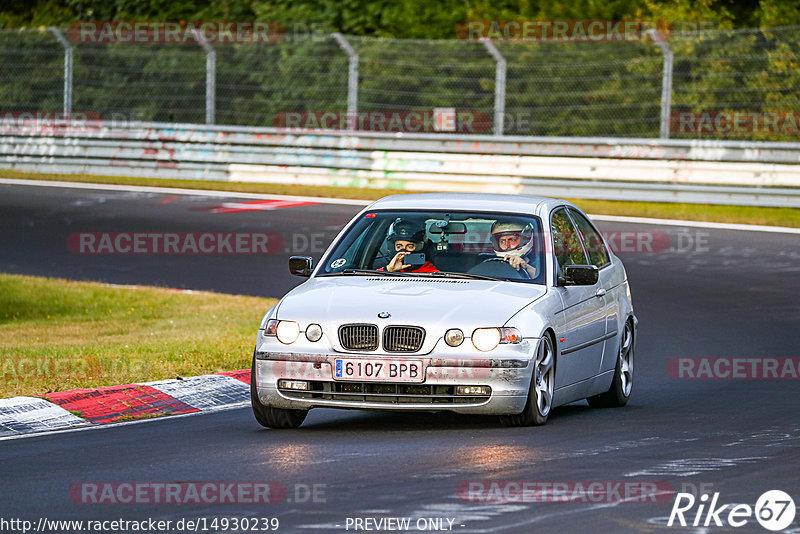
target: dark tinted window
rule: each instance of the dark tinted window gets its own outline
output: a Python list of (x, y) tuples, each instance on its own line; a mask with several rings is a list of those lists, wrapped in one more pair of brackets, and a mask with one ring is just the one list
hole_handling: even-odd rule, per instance
[(552, 214), (552, 231), (554, 251), (558, 266), (558, 274), (563, 277), (565, 267), (569, 265), (586, 265), (588, 262), (581, 243), (580, 235), (576, 230), (567, 214), (566, 209), (560, 208)]
[(588, 253), (591, 264), (596, 266), (601, 267), (609, 263), (609, 257), (604, 243), (602, 238), (583, 214), (573, 209), (568, 210), (583, 237), (583, 242)]

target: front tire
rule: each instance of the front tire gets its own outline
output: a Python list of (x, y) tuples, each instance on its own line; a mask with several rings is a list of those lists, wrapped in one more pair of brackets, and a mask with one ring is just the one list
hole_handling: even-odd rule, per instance
[(632, 390), (634, 363), (634, 338), (632, 322), (628, 320), (625, 325), (619, 351), (614, 375), (610, 389), (605, 393), (587, 398), (589, 405), (595, 408), (624, 407), (629, 400)]
[(539, 426), (545, 424), (551, 411), (554, 392), (556, 361), (552, 338), (546, 333), (541, 339), (537, 347), (537, 353), (526, 405), (522, 413), (513, 415), (501, 416), (501, 422), (508, 426)]
[(276, 408), (262, 404), (258, 396), (256, 381), (256, 362), (254, 353), (251, 369), (250, 389), (251, 395), (251, 403), (255, 418), (259, 424), (265, 427), (277, 429), (293, 429), (299, 427), (304, 421), (308, 412), (307, 410), (293, 410)]

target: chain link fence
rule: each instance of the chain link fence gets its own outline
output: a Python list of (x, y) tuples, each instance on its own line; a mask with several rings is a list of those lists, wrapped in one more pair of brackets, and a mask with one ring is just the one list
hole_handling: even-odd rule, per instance
[(581, 42), (475, 42), (456, 40), (397, 40), (320, 34), (275, 42), (223, 44), (79, 43), (65, 39), (66, 30), (0, 30), (0, 120), (27, 112), (85, 112), (106, 120), (401, 131), (448, 131), (502, 135), (673, 138), (797, 141), (800, 135), (800, 26), (752, 30), (714, 31), (674, 34), (661, 43), (652, 40)]

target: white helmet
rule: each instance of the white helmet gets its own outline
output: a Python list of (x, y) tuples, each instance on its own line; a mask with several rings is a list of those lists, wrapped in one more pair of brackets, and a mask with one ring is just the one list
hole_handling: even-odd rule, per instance
[[(529, 223), (525, 225), (515, 222), (506, 222), (496, 221), (491, 228), (491, 240), (494, 252), (499, 257), (504, 258), (512, 255), (522, 257), (529, 253), (533, 247), (535, 238), (535, 233), (533, 225)], [(509, 235), (517, 235), (519, 238), (519, 244), (514, 249), (501, 250), (499, 243), (500, 238)]]

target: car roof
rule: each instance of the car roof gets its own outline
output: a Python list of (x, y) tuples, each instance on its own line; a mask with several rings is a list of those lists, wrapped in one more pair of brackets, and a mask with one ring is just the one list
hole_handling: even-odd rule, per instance
[(405, 210), (412, 209), (449, 210), (502, 211), (537, 214), (544, 206), (548, 209), (560, 205), (575, 206), (568, 201), (552, 198), (524, 195), (469, 193), (430, 193), (426, 194), (403, 194), (387, 196), (372, 203), (367, 209), (392, 210), (390, 209)]

